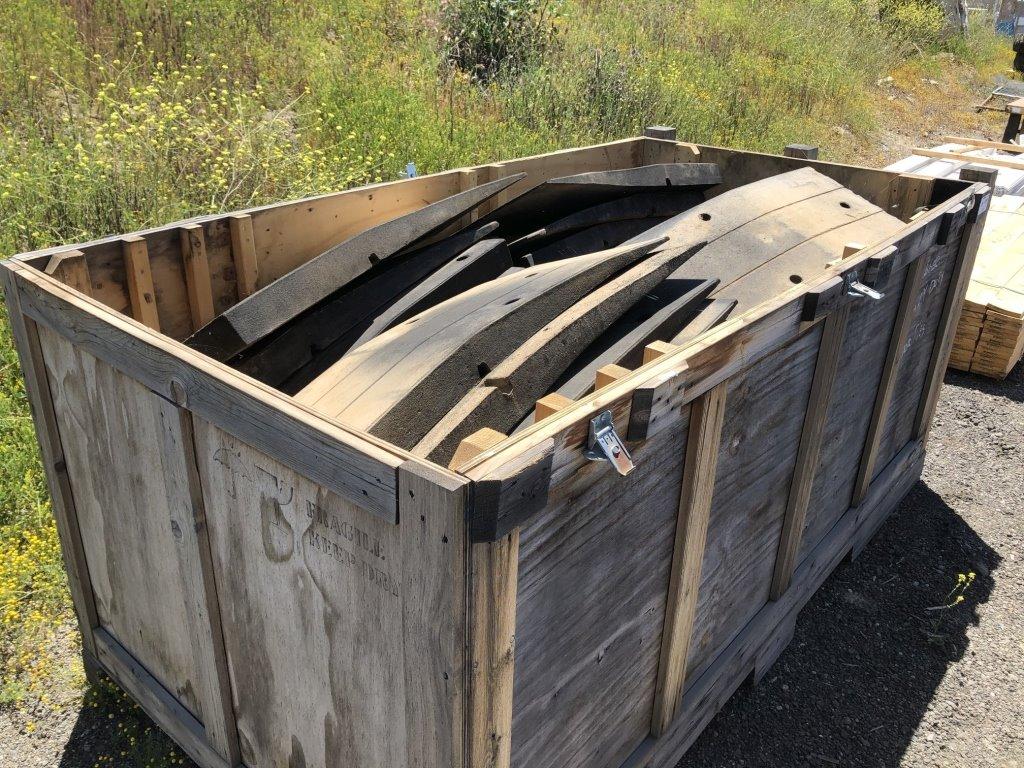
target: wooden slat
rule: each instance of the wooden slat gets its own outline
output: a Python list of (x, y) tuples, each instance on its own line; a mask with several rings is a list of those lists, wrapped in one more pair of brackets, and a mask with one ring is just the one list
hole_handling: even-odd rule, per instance
[(171, 464), (182, 469), (185, 476), (167, 478), (186, 486), (192, 509), (185, 511), (185, 525), (176, 525), (174, 542), (181, 578), (187, 624), (179, 630), (188, 634), (198, 672), (193, 682), (202, 713), (203, 724), (209, 744), (232, 766), (240, 762), (239, 744), (221, 621), (221, 616), (204, 500), (196, 452), (193, 421), (191, 413), (166, 401), (160, 401), (163, 450), (166, 456), (181, 456), (181, 463), (168, 461), (164, 470)]
[(168, 735), (184, 750), (186, 754), (204, 768), (230, 768), (231, 764), (218, 754), (208, 741), (202, 725), (194, 716), (141, 665), (104, 629), (96, 628), (97, 659), (113, 680), (135, 699), (164, 732)]
[(795, 470), (790, 489), (770, 595), (770, 599), (777, 600), (789, 587), (802, 539), (814, 478), (819, 465), (823, 433), (837, 371), (840, 352), (850, 311), (848, 304), (831, 314), (826, 319), (817, 357), (810, 395), (802, 429)]
[(1024, 146), (1008, 143), (964, 137), (947, 135), (942, 138), (942, 143), (951, 143), (975, 147), (997, 149), (1009, 153), (1020, 154), (1024, 153)]
[(675, 351), (678, 347), (675, 345), (662, 341), (656, 341), (647, 345), (644, 350), (642, 365), (646, 365), (663, 356)]
[(595, 375), (595, 382), (594, 389), (598, 390), (616, 381), (626, 375), (630, 373), (629, 369), (616, 364), (609, 364), (598, 369)]
[(780, 627), (798, 613), (850, 551), (851, 540), (877, 528), (896, 507), (920, 476), (924, 458), (922, 444), (911, 441), (882, 472), (862, 505), (849, 510), (801, 564), (794, 575), (794, 585), (780, 600), (768, 602), (704, 671), (687, 686), (678, 718), (669, 732), (659, 739), (649, 738), (622, 764), (620, 768), (641, 768), (676, 765), (711, 720), (757, 667)]
[(245, 442), (268, 453), (311, 480), (394, 523), (397, 518), (396, 468), (410, 456), (371, 436), (358, 434), (299, 405), (296, 401), (131, 320), (90, 299), (79, 296), (51, 278), (16, 262), (8, 262), (0, 266), (13, 273), (24, 313), (165, 398), (173, 400), (172, 381), (184, 387), (188, 409)]
[(211, 321), (215, 315), (209, 266), (206, 250), (204, 231), (202, 225), (190, 224), (180, 228), (180, 245), (186, 281), (189, 304), (194, 329), (198, 329)]
[(696, 400), (691, 406), (685, 463), (680, 496), (678, 517), (657, 687), (652, 718), (652, 734), (658, 737), (668, 729), (679, 705), (686, 674), (686, 661), (691, 638), (716, 472), (716, 467), (726, 402), (727, 382), (723, 382)]
[(92, 289), (89, 269), (84, 252), (77, 250), (68, 250), (51, 255), (44, 268), (45, 273), (51, 275), (66, 285), (86, 295), (92, 295)]
[(940, 159), (953, 160), (958, 160), (977, 164), (1009, 168), (1019, 170), (1024, 170), (1024, 162), (997, 158), (963, 154), (945, 151), (933, 150), (918, 148), (914, 148), (911, 152), (915, 155)]
[(536, 401), (534, 412), (534, 422), (540, 421), (572, 404), (574, 400), (557, 393), (550, 393)]
[(896, 381), (896, 377), (903, 354), (908, 334), (913, 323), (919, 292), (927, 258), (923, 255), (907, 266), (901, 298), (877, 392), (869, 428), (861, 458), (853, 493), (853, 506), (858, 505), (864, 498), (870, 486), (874, 471), (885, 422)]
[(971, 212), (963, 232), (938, 327), (938, 334), (934, 342), (925, 378), (925, 385), (915, 417), (912, 435), (922, 441), (927, 435), (937, 403), (943, 377), (951, 352), (957, 324), (962, 310), (968, 283), (970, 279), (985, 226), (988, 200), (991, 190), (987, 187), (975, 193), (974, 208)]
[(132, 317), (155, 331), (160, 331), (160, 322), (157, 310), (156, 296), (146, 242), (144, 238), (132, 234), (123, 239), (123, 251), (125, 267), (125, 277), (129, 293)]
[(258, 285), (258, 265), (253, 228), (252, 217), (248, 214), (234, 214), (229, 218), (232, 246), (232, 257), (234, 262), (236, 274), (238, 299), (241, 300), (256, 292)]
[[(520, 530), (516, 528), (503, 538), (493, 542), (475, 543), (470, 546), (470, 580), (468, 613), (469, 631), (469, 709), (467, 715), (467, 768), (509, 768), (511, 760), (511, 738), (516, 609)], [(494, 430), (482, 429), (462, 441), (449, 467), (455, 471), (480, 453), (504, 439), (504, 435)]]
[[(13, 338), (18, 353), (24, 378), (51, 499), (51, 507), (57, 528), (70, 591), (82, 640), (83, 651), (95, 658), (96, 654), (94, 630), (99, 624), (94, 595), (70, 482), (36, 323), (23, 314), (19, 291), (11, 271), (0, 268)], [(92, 669), (87, 665), (87, 672), (91, 675)]]

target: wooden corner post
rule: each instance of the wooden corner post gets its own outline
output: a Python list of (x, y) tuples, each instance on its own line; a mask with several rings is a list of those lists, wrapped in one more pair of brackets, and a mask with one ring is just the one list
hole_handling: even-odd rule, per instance
[[(467, 768), (509, 768), (511, 761), (511, 738), (516, 608), (519, 550), (519, 527), (495, 541), (469, 543), (468, 630), (469, 634), (467, 738)], [(505, 434), (486, 428), (464, 439), (452, 460), (450, 468), (456, 471), (484, 451), (505, 439)]]

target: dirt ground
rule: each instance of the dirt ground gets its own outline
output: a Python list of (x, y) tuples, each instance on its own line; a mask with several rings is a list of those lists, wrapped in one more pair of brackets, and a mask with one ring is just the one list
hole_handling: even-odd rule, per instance
[[(841, 565), (802, 612), (793, 642), (760, 685), (739, 691), (689, 751), (679, 768), (722, 768), (738, 766), (962, 767), (1024, 768), (1024, 363), (1004, 383), (951, 372), (946, 379), (929, 445), (924, 475), (857, 560)], [(116, 691), (90, 690), (81, 706), (75, 701), (58, 712), (23, 713), (0, 709), (0, 768), (129, 768), (191, 765), (133, 704)], [(920, 87), (894, 81), (878, 85), (892, 105), (891, 119), (871, 148), (856, 147), (838, 126), (836, 144), (822, 156), (879, 166), (909, 154), (911, 147), (937, 143), (945, 132), (997, 137), (1002, 129), (997, 115), (976, 116), (966, 103), (951, 108), (950, 91), (964, 96), (963, 83), (926, 82)], [(944, 608), (960, 574), (972, 579), (960, 604)]]

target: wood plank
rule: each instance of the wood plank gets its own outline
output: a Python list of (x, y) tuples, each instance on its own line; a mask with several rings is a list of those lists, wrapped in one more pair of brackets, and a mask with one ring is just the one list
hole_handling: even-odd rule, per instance
[(84, 252), (77, 250), (67, 250), (55, 254), (48, 259), (44, 269), (45, 273), (51, 275), (73, 289), (87, 296), (92, 295), (92, 287), (89, 268)]
[[(461, 649), (466, 637), (461, 616), (465, 581), (465, 481), (451, 473), (415, 462), (400, 467), (400, 486), (405, 502), (399, 524), (382, 520), (199, 418), (195, 420), (195, 443), (207, 514), (243, 763), (247, 765), (313, 765), (336, 768), (358, 765), (436, 765), (455, 758), (454, 725), (464, 682)], [(295, 701), (296, 691), (303, 692), (298, 706), (267, 707), (267, 702)]]
[[(80, 634), (84, 652), (96, 658), (94, 629), (99, 626), (94, 594), (83, 544), (81, 530), (68, 473), (37, 324), (23, 314), (18, 287), (10, 265), (0, 264), (0, 278), (3, 282), (11, 331), (25, 381), (26, 394), (32, 411), (34, 427), (49, 491), (70, 593)], [(91, 667), (85, 666), (91, 681), (95, 682)]]
[(662, 341), (656, 341), (649, 344), (645, 347), (642, 361), (642, 365), (646, 365), (658, 359), (679, 349), (677, 345)]
[(789, 344), (777, 350), (728, 381), (728, 402), (724, 420), (693, 631), (686, 662), (687, 678), (697, 677), (768, 600), (806, 413), (823, 326), (818, 324)]
[(916, 155), (935, 158), (968, 161), (975, 164), (1014, 169), (1019, 170), (1024, 170), (1024, 162), (991, 157), (972, 155), (966, 155), (959, 153), (919, 148), (915, 148), (911, 151)]
[[(166, 401), (47, 328), (38, 329), (73, 494), (99, 623), (200, 721), (209, 720), (216, 731), (216, 712), (206, 713), (201, 695), (206, 692), (204, 676), (215, 680), (212, 657), (195, 655), (190, 632), (209, 632), (209, 621), (194, 625), (188, 608), (196, 609), (197, 592), (184, 593), (198, 582), (196, 573), (182, 573), (175, 553), (188, 545), (183, 532), (194, 527), (192, 504), (180, 434), (177, 448), (168, 449), (163, 438), (167, 429), (178, 429), (177, 423), (168, 426), (162, 407)], [(190, 567), (195, 565), (196, 557), (186, 557)]]
[(237, 369), (283, 391), (294, 392), (306, 385), (348, 351), (359, 334), (383, 311), (400, 297), (417, 286), (436, 269), (470, 247), (495, 229), (497, 225), (486, 225), (467, 230), (416, 251), (411, 257), (371, 277), (350, 290), (341, 290), (314, 310), (295, 320), (256, 348), (244, 354), (234, 364)]
[[(470, 548), (468, 635), (469, 705), (467, 715), (467, 768), (509, 768), (511, 759), (511, 740), (517, 582), (520, 532), (517, 527), (501, 540), (472, 544)], [(451, 462), (451, 469), (457, 470), (481, 452), (503, 440), (505, 436), (495, 430), (483, 429), (462, 441)]]
[[(412, 448), (476, 386), (486, 379), (534, 334), (623, 269), (645, 258), (661, 241), (653, 240), (563, 262), (535, 267), (493, 281), (425, 312), (417, 322), (396, 327), (348, 354), (296, 395), (297, 401), (404, 448)], [(536, 395), (525, 401), (527, 410), (536, 401)]]
[(232, 254), (236, 275), (238, 301), (243, 300), (257, 291), (259, 282), (259, 269), (252, 218), (250, 214), (234, 214), (229, 218), (232, 246)]
[(198, 329), (210, 322), (215, 316), (209, 265), (207, 254), (203, 227), (197, 223), (180, 228), (180, 244), (193, 327)]
[(965, 231), (961, 233), (961, 239), (948, 289), (938, 324), (938, 335), (932, 348), (932, 354), (928, 364), (924, 387), (914, 421), (912, 434), (919, 440), (924, 440), (928, 433), (937, 403), (943, 375), (949, 358), (956, 323), (963, 305), (967, 282), (970, 278), (985, 227), (990, 189), (986, 188), (977, 192), (974, 199), (975, 205)]
[(135, 700), (163, 731), (173, 739), (184, 752), (202, 768), (230, 768), (231, 764), (218, 754), (207, 740), (202, 724), (186, 709), (112, 636), (104, 628), (98, 628), (96, 632), (97, 648), (96, 658), (110, 677)]
[(441, 303), (488, 281), (496, 279), (513, 266), (511, 256), (504, 239), (485, 239), (474, 244), (426, 277), (376, 317), (349, 348), (354, 349), (415, 316)]
[(763, 658), (778, 629), (793, 619), (850, 551), (851, 543), (860, 531), (875, 529), (893, 511), (920, 476), (924, 459), (921, 443), (910, 443), (890, 464), (878, 478), (862, 507), (849, 509), (825, 539), (821, 541), (794, 574), (793, 587), (778, 601), (768, 602), (732, 641), (718, 658), (687, 686), (678, 718), (669, 732), (659, 739), (649, 738), (622, 764), (621, 768), (640, 768), (675, 765), (708, 724), (756, 668), (759, 658)]
[(693, 402), (691, 409), (672, 565), (656, 693), (652, 718), (652, 733), (656, 738), (666, 731), (674, 718), (679, 704), (686, 672), (686, 663), (692, 632), (712, 501), (728, 384), (722, 383)]
[(146, 242), (144, 238), (136, 236), (128, 236), (123, 239), (123, 251), (125, 263), (125, 275), (129, 293), (132, 317), (155, 331), (160, 332), (160, 321), (156, 301), (156, 296)]
[(891, 335), (885, 362), (877, 389), (869, 428), (860, 460), (857, 478), (855, 482), (852, 501), (853, 506), (860, 504), (869, 490), (897, 376), (909, 332), (914, 320), (915, 309), (927, 258), (922, 256), (917, 259), (908, 267), (904, 283), (899, 307)]
[(417, 460), (404, 463), (399, 469), (399, 492), (403, 500), (400, 532), (405, 569), (403, 585), (403, 640), (405, 667), (406, 768), (462, 768), (466, 763), (464, 744), (468, 688), (467, 639), (467, 560), (465, 534), (467, 481)]
[(186, 406), (195, 414), (218, 425), (239, 439), (265, 450), (314, 481), (392, 522), (397, 516), (396, 469), (410, 455), (396, 451), (371, 436), (355, 434), (347, 428), (305, 408), (291, 399), (230, 369), (87, 298), (79, 296), (51, 278), (14, 261), (4, 265), (13, 273), (24, 313), (41, 324), (56, 331), (77, 346), (173, 402), (172, 381), (184, 388)]
[(825, 321), (814, 372), (809, 401), (802, 429), (794, 474), (791, 484), (770, 595), (770, 600), (777, 600), (789, 587), (800, 547), (815, 475), (821, 460), (820, 455), (825, 424), (850, 310), (850, 305), (846, 305), (830, 315)]
[(189, 345), (219, 360), (227, 360), (249, 348), (366, 272), (375, 265), (462, 217), (465, 213), (498, 193), (521, 177), (512, 177), (483, 185), (442, 199), (405, 216), (399, 216), (362, 232), (333, 246), (301, 266), (262, 288), (259, 292), (239, 302), (199, 329), (188, 340)]
[(599, 390), (630, 373), (630, 369), (614, 364), (608, 364), (596, 370), (594, 389)]
[(956, 136), (950, 136), (948, 135), (941, 138), (942, 143), (950, 143), (963, 145), (974, 147), (998, 149), (1005, 152), (1019, 154), (1024, 153), (1024, 148), (1020, 145), (1009, 143)]
[[(573, 400), (557, 393), (551, 393), (537, 400), (535, 405), (533, 417), (534, 421), (540, 421), (572, 404)], [(502, 435), (503, 440), (506, 435)], [(461, 449), (462, 443), (459, 444)]]
[(485, 425), (511, 431), (529, 412), (529, 405), (550, 389), (579, 353), (594, 341), (645, 294), (659, 285), (671, 271), (692, 255), (692, 249), (684, 252), (667, 250), (649, 256), (580, 299), (526, 340), (488, 373), (417, 443), (414, 452), (436, 461), (444, 461), (453, 453), (460, 439)]
[(232, 697), (207, 520), (195, 448), (192, 417), (189, 412), (162, 399), (158, 404), (164, 461), (165, 482), (172, 487), (187, 490), (190, 506), (171, 510), (171, 523), (186, 619), (178, 631), (187, 633), (198, 673), (193, 683), (207, 739), (220, 756), (233, 766), (239, 764), (240, 754)]

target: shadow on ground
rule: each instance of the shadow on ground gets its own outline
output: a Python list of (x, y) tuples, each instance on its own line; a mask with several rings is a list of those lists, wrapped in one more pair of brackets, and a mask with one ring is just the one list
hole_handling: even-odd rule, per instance
[[(976, 607), (988, 599), (1000, 558), (934, 491), (919, 481), (857, 560), (842, 564), (800, 614), (794, 640), (759, 686), (740, 689), (680, 762), (679, 768), (717, 768), (727, 766), (897, 766), (949, 666), (969, 652), (966, 627), (977, 622)], [(929, 610), (946, 604), (960, 574), (976, 574), (961, 603), (947, 609)]]

